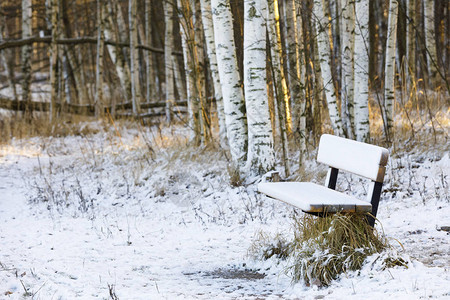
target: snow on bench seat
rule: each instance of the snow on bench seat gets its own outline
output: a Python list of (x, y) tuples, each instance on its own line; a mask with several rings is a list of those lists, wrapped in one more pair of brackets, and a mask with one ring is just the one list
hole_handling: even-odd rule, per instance
[(308, 182), (270, 182), (266, 183), (260, 183), (258, 186), (258, 191), (267, 195), (268, 196), (292, 205), (306, 212), (331, 212), (369, 212), (372, 210), (372, 206), (369, 202), (363, 201), (353, 197), (328, 188), (324, 186)]

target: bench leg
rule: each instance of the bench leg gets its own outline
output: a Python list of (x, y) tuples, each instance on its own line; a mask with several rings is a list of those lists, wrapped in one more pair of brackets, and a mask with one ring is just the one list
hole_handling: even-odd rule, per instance
[(372, 216), (367, 217), (368, 224), (373, 227), (375, 223), (375, 218), (377, 214), (378, 207), (381, 194), (382, 187), (382, 183), (380, 182), (371, 182), (369, 190), (368, 197), (372, 206), (372, 213), (371, 211)]

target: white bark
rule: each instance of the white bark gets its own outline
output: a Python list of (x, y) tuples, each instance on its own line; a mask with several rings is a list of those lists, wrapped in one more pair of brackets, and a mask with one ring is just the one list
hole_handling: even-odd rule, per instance
[(393, 132), (392, 131), (393, 123), (395, 92), (395, 69), (396, 47), (397, 24), (398, 12), (398, 0), (390, 0), (389, 9), (388, 27), (386, 51), (385, 74), (385, 92), (384, 90), (385, 100), (384, 107), (385, 113), (385, 117), (386, 135), (388, 139), (392, 139)]
[(247, 168), (252, 172), (258, 174), (263, 174), (273, 169), (275, 164), (275, 159), (273, 145), (273, 139), (266, 86), (266, 26), (264, 18), (267, 9), (264, 1), (252, 0), (244, 0), (244, 82), (248, 129), (248, 145)]
[(344, 129), (348, 138), (353, 138), (352, 122), (351, 111), (352, 111), (354, 86), (354, 59), (353, 55), (354, 51), (354, 41), (355, 37), (354, 35), (355, 25), (354, 6), (353, 1), (347, 0), (342, 0), (342, 23), (341, 38), (342, 36), (341, 44), (342, 50), (341, 63), (342, 67), (341, 88), (341, 117)]
[(424, 1), (424, 27), (426, 43), (427, 55), (427, 63), (430, 88), (434, 88), (436, 83), (437, 75), (437, 59), (436, 44), (434, 23), (435, 21), (434, 13), (435, 11), (435, 4), (434, 6), (435, 1), (429, 0)]
[[(9, 84), (14, 96), (14, 100), (17, 101), (18, 99), (17, 91), (14, 80), (14, 73), (13, 66), (11, 66), (11, 60), (7, 59), (11, 57), (10, 53), (7, 49), (3, 49), (5, 50), (0, 51), (0, 60), (2, 61), (3, 67), (6, 72), (8, 78)], [(0, 24), (0, 44), (3, 40), (3, 26), (7, 27), (6, 26), (6, 22)]]
[(54, 122), (56, 118), (56, 101), (58, 88), (57, 75), (58, 46), (56, 40), (58, 37), (58, 29), (59, 9), (58, 0), (51, 0), (51, 13), (52, 33), (52, 37), (50, 61), (50, 74), (51, 96), (50, 94), (51, 99), (50, 104), (51, 102), (50, 109), (50, 122)]
[(418, 26), (415, 24), (416, 16), (416, 0), (406, 0), (407, 12), (407, 28), (406, 26), (407, 34), (407, 49), (406, 53), (408, 64), (409, 70), (408, 74), (409, 82), (415, 80), (416, 68), (416, 46), (415, 48), (416, 42), (416, 35), (415, 26)]
[(211, 4), (211, 0), (201, 0), (202, 19), (205, 37), (206, 47), (210, 63), (211, 76), (213, 81), (214, 91), (214, 97), (216, 101), (217, 112), (218, 116), (219, 130), (219, 136), (220, 144), (222, 148), (228, 148), (228, 143), (226, 135), (225, 117), (222, 92), (217, 62), (215, 42), (214, 33), (214, 28), (212, 18)]
[(131, 88), (133, 111), (133, 115), (138, 116), (140, 112), (141, 92), (140, 90), (139, 75), (138, 48), (137, 47), (138, 42), (137, 39), (137, 5), (136, 0), (129, 0), (129, 12), (130, 34), (130, 52), (131, 74)]
[(173, 50), (173, 4), (170, 0), (165, 0), (164, 3), (165, 34), (164, 43), (164, 53), (165, 75), (166, 114), (166, 118), (168, 122), (172, 122), (173, 116), (172, 108), (175, 100), (173, 64), (172, 54)]
[(96, 67), (96, 85), (95, 102), (94, 100), (95, 108), (95, 113), (97, 117), (103, 115), (103, 65), (104, 43), (104, 16), (105, 14), (104, 9), (104, 5), (101, 4), (101, 0), (97, 0), (97, 44)]
[(178, 6), (180, 31), (181, 35), (183, 54), (184, 62), (184, 66), (186, 74), (187, 92), (188, 108), (190, 135), (189, 141), (197, 145), (200, 144), (200, 126), (199, 109), (198, 98), (196, 97), (195, 78), (194, 76), (195, 72), (193, 64), (192, 52), (190, 51), (188, 41), (191, 41), (193, 34), (191, 26), (185, 21), (190, 19), (190, 6), (182, 0), (177, 0)]
[[(31, 64), (32, 44), (23, 46), (22, 51), (22, 71), (23, 75), (22, 88), (22, 100), (27, 102), (31, 100), (31, 88), (30, 90), (31, 82), (31, 71), (32, 66)], [(22, 39), (30, 38), (32, 35), (32, 0), (22, 0)]]
[(355, 37), (354, 62), (355, 66), (354, 85), (354, 106), (355, 128), (356, 140), (364, 142), (369, 142), (370, 135), (369, 116), (369, 44), (369, 0), (355, 0)]
[(270, 46), (272, 60), (272, 67), (276, 94), (281, 143), (282, 147), (283, 162), (285, 169), (286, 178), (290, 176), (289, 152), (287, 134), (291, 130), (290, 123), (289, 96), (284, 74), (282, 44), (280, 30), (279, 18), (278, 1), (276, 0), (268, 0), (268, 17), (267, 17)]
[[(152, 101), (156, 101), (157, 98), (156, 87), (155, 73), (153, 61), (153, 56), (151, 51), (145, 51), (146, 73), (147, 86), (146, 89), (147, 94), (146, 95), (146, 102)], [(151, 24), (151, 0), (145, 0), (145, 42), (147, 46), (152, 46), (152, 39), (151, 35), (152, 31)]]
[(240, 170), (244, 167), (247, 151), (247, 126), (245, 112), (245, 106), (242, 88), (240, 84), (233, 32), (233, 26), (230, 3), (230, 0), (212, 0), (211, 2), (213, 17), (215, 40), (218, 67), (224, 102), (225, 119), (229, 144), (234, 167)]
[(337, 103), (337, 97), (332, 76), (330, 64), (331, 63), (330, 50), (328, 31), (330, 24), (324, 11), (322, 0), (314, 0), (314, 14), (316, 17), (316, 22), (315, 22), (317, 34), (317, 40), (319, 57), (323, 80), (327, 104), (332, 127), (335, 135), (343, 136), (342, 122), (339, 113)]
[[(131, 94), (131, 82), (130, 77), (131, 77), (129, 65), (126, 61), (121, 47), (111, 45), (107, 45), (107, 49), (111, 59), (115, 66), (117, 75), (121, 84), (124, 98), (128, 101), (130, 101), (132, 97)], [(108, 1), (107, 5), (108, 11), (108, 15), (105, 21), (105, 29), (104, 31), (105, 39), (121, 41), (125, 39), (119, 36), (119, 30), (115, 30), (113, 25), (115, 24), (113, 18), (115, 15), (113, 6)]]

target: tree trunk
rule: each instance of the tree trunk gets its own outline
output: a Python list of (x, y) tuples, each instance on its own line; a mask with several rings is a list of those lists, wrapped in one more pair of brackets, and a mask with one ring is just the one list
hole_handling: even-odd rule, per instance
[(164, 3), (165, 34), (164, 39), (164, 53), (165, 75), (166, 114), (167, 122), (172, 122), (173, 116), (173, 104), (175, 100), (173, 64), (172, 54), (173, 48), (173, 3), (167, 0), (162, 3)]
[(186, 0), (178, 0), (178, 8), (180, 24), (179, 23), (180, 28), (184, 61), (184, 66), (186, 74), (188, 104), (188, 108), (190, 135), (190, 142), (192, 142), (196, 145), (200, 145), (201, 139), (199, 109), (198, 97), (196, 96), (195, 79), (195, 70), (194, 70), (192, 49), (189, 48), (189, 43), (193, 38), (193, 33), (191, 25), (186, 21), (190, 19), (190, 5), (184, 1)]
[(260, 175), (274, 169), (275, 159), (273, 145), (273, 140), (268, 101), (268, 96), (266, 86), (266, 26), (264, 18), (267, 8), (264, 1), (244, 0), (244, 7), (244, 82), (248, 129), (248, 146), (247, 167), (252, 174)]
[(354, 63), (355, 74), (354, 77), (354, 106), (355, 128), (356, 140), (364, 142), (369, 142), (370, 137), (369, 114), (369, 47), (369, 0), (355, 0), (355, 34)]
[(268, 27), (267, 25), (269, 36), (273, 76), (275, 84), (276, 99), (278, 112), (280, 135), (283, 157), (283, 162), (285, 169), (286, 178), (290, 176), (289, 154), (287, 133), (290, 132), (290, 119), (289, 100), (288, 89), (286, 84), (286, 80), (284, 75), (283, 58), (279, 21), (278, 0), (268, 0)]
[[(152, 52), (148, 51), (145, 51), (146, 75), (146, 84), (147, 82), (146, 91), (146, 102), (156, 101), (157, 97), (155, 73)], [(145, 0), (145, 42), (146, 46), (152, 46), (152, 37), (151, 14), (151, 0)]]
[[(32, 51), (32, 45), (27, 45), (22, 47), (22, 71), (23, 75), (22, 86), (22, 100), (28, 103), (31, 101), (31, 90), (32, 68), (32, 63), (31, 59)], [(32, 35), (32, 0), (22, 0), (22, 39), (30, 38)], [(29, 110), (25, 112), (30, 118), (30, 114), (32, 113), (29, 106)]]
[(406, 35), (407, 41), (407, 46), (406, 53), (409, 71), (408, 73), (408, 77), (410, 85), (415, 84), (410, 81), (415, 80), (416, 74), (416, 31), (415, 27), (419, 25), (415, 23), (416, 17), (416, 0), (406, 0), (407, 12), (407, 37)]
[[(19, 101), (17, 90), (15, 84), (15, 77), (13, 68), (14, 68), (13, 64), (11, 62), (10, 52), (8, 49), (4, 49), (6, 50), (0, 51), (0, 59), (3, 63), (3, 67), (7, 75), (10, 87), (13, 93), (14, 99), (15, 101)], [(0, 25), (0, 43), (2, 42), (3, 38), (3, 25), (4, 23), (6, 28), (6, 22), (5, 22)]]
[(219, 137), (221, 148), (228, 149), (228, 143), (226, 134), (225, 118), (222, 91), (217, 62), (215, 42), (214, 33), (214, 29), (212, 19), (211, 0), (200, 0), (201, 5), (203, 26), (205, 35), (205, 42), (210, 64), (211, 75), (212, 77), (214, 89), (214, 96), (216, 103), (219, 127)]
[(342, 0), (342, 33), (341, 35), (342, 39), (341, 43), (342, 47), (342, 54), (341, 63), (342, 67), (341, 86), (341, 116), (344, 130), (348, 138), (353, 138), (352, 121), (351, 113), (353, 104), (354, 80), (354, 59), (353, 55), (354, 51), (354, 41), (355, 37), (354, 35), (355, 25), (354, 6), (354, 2), (349, 0)]
[(240, 170), (244, 167), (247, 151), (247, 126), (245, 112), (245, 106), (242, 88), (240, 84), (237, 59), (233, 33), (233, 22), (231, 13), (230, 0), (212, 0), (211, 3), (213, 15), (214, 32), (218, 67), (224, 102), (225, 119), (230, 150), (235, 170)]
[(321, 0), (314, 0), (314, 15), (316, 15), (317, 19), (315, 23), (316, 26), (318, 51), (323, 81), (324, 90), (325, 90), (327, 104), (332, 127), (335, 135), (343, 136), (342, 122), (339, 114), (337, 102), (337, 95), (332, 76), (330, 64), (331, 63), (328, 30), (330, 24), (325, 14), (323, 4)]
[(95, 105), (95, 113), (97, 117), (101, 117), (103, 114), (103, 65), (104, 43), (105, 38), (104, 35), (104, 29), (105, 25), (104, 18), (105, 13), (103, 4), (101, 4), (101, 0), (97, 0), (97, 27), (98, 33), (97, 40), (96, 69), (96, 89), (94, 105)]
[[(131, 91), (133, 107), (133, 115), (137, 117), (140, 113), (141, 93), (139, 78), (139, 61), (137, 45), (137, 5), (136, 0), (129, 0), (129, 7), (130, 41), (130, 52), (131, 74)], [(120, 5), (118, 8), (120, 9)]]
[[(50, 113), (50, 121), (51, 123), (55, 122), (57, 114), (56, 104), (57, 100), (58, 90), (58, 83), (57, 79), (58, 71), (57, 65), (58, 59), (58, 55), (59, 47), (56, 41), (58, 37), (58, 30), (59, 8), (59, 0), (51, 0), (51, 19), (52, 29), (51, 27), (52, 35), (52, 39), (50, 55), (50, 82), (51, 90)], [(25, 99), (22, 100), (26, 101)]]
[(201, 9), (199, 1), (192, 1), (192, 8), (194, 27), (194, 41), (193, 45), (194, 49), (194, 56), (196, 83), (197, 92), (199, 99), (201, 110), (201, 121), (203, 141), (204, 143), (208, 143), (211, 139), (211, 130), (210, 113), (209, 104), (206, 97), (205, 66), (205, 61), (203, 47), (204, 42), (203, 37), (203, 31), (201, 19)]
[(438, 69), (438, 64), (436, 48), (436, 40), (434, 23), (435, 21), (435, 1), (429, 0), (424, 1), (424, 26), (426, 45), (427, 58), (428, 76), (430, 87), (432, 89), (436, 88)]
[[(123, 96), (126, 101), (131, 101), (132, 97), (131, 92), (131, 79), (130, 69), (124, 55), (124, 52), (121, 47), (107, 44), (107, 49), (110, 57), (115, 66), (117, 75), (119, 79), (122, 88)], [(105, 22), (105, 39), (114, 39), (119, 42), (121, 42), (127, 38), (119, 35), (119, 29), (113, 19), (118, 19), (118, 15), (116, 9), (121, 9), (114, 6), (109, 0), (107, 4), (108, 12), (108, 16)]]
[(398, 0), (390, 0), (389, 9), (388, 30), (387, 34), (386, 49), (385, 76), (385, 80), (384, 97), (385, 101), (384, 106), (384, 113), (385, 129), (386, 137), (388, 141), (393, 141), (393, 119), (394, 113), (395, 87), (395, 68), (396, 40), (397, 26), (398, 4)]

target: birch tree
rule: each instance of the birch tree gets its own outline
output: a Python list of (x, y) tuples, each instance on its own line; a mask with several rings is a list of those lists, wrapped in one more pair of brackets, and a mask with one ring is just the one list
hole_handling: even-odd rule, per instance
[(248, 129), (248, 147), (247, 166), (250, 171), (256, 174), (262, 174), (274, 169), (275, 159), (273, 145), (273, 139), (266, 86), (266, 26), (264, 18), (266, 11), (266, 6), (264, 1), (252, 0), (244, 0), (244, 82)]
[(279, 18), (278, 0), (268, 0), (267, 21), (268, 25), (267, 26), (269, 35), (272, 67), (274, 82), (278, 115), (283, 161), (286, 177), (290, 176), (289, 154), (287, 133), (290, 129), (288, 120), (290, 120), (289, 100), (288, 89), (285, 76), (284, 75), (283, 58)]
[(196, 145), (199, 145), (201, 141), (199, 110), (198, 98), (196, 96), (194, 63), (193, 56), (190, 48), (188, 42), (193, 39), (193, 31), (190, 22), (190, 5), (184, 1), (186, 0), (177, 0), (180, 24), (179, 22), (182, 41), (182, 45), (184, 62), (184, 66), (186, 74), (188, 106), (188, 114), (190, 133), (190, 142), (192, 142)]
[(342, 50), (341, 65), (342, 69), (341, 86), (341, 115), (343, 126), (347, 136), (351, 138), (353, 137), (352, 128), (351, 112), (353, 103), (354, 81), (354, 40), (355, 38), (354, 33), (355, 27), (354, 2), (349, 0), (342, 0), (342, 32), (341, 36), (342, 38), (341, 42)]
[[(146, 91), (146, 98), (147, 102), (152, 100), (156, 100), (157, 96), (156, 91), (156, 84), (154, 67), (153, 60), (152, 51), (145, 51), (146, 75), (147, 82)], [(152, 38), (151, 15), (151, 0), (145, 0), (145, 42), (147, 46), (151, 46), (152, 42)]]
[[(22, 71), (23, 75), (22, 86), (22, 101), (27, 102), (26, 108), (28, 113), (31, 113), (29, 103), (31, 100), (31, 70), (32, 66), (31, 64), (32, 44), (27, 45), (23, 46), (22, 51)], [(32, 0), (22, 0), (22, 38), (25, 39), (32, 37)]]
[(317, 34), (318, 53), (322, 74), (324, 87), (331, 125), (334, 131), (334, 135), (343, 136), (343, 131), (342, 122), (339, 113), (337, 102), (337, 96), (332, 76), (330, 64), (331, 60), (330, 55), (330, 44), (328, 33), (328, 29), (330, 25), (324, 10), (323, 0), (314, 0), (314, 14), (316, 17), (315, 23)]
[(437, 59), (436, 44), (434, 24), (435, 18), (434, 19), (435, 5), (435, 1), (429, 0), (424, 2), (424, 24), (425, 38), (427, 57), (427, 62), (429, 82), (431, 88), (434, 88), (436, 84), (437, 74), (438, 73), (437, 66)]
[(247, 149), (247, 126), (243, 93), (240, 83), (233, 32), (233, 24), (230, 4), (230, 0), (212, 0), (211, 3), (212, 8), (217, 61), (224, 102), (224, 107), (227, 136), (234, 167), (239, 170), (242, 170), (245, 164)]
[(51, 9), (52, 39), (50, 55), (50, 84), (51, 88), (50, 103), (51, 103), (50, 108), (50, 122), (55, 122), (56, 117), (57, 113), (56, 108), (58, 86), (57, 75), (58, 70), (57, 66), (58, 56), (58, 51), (59, 47), (56, 41), (58, 37), (58, 30), (59, 8), (59, 0), (51, 0)]
[(355, 0), (355, 37), (354, 60), (354, 96), (354, 106), (355, 128), (356, 140), (364, 142), (369, 142), (370, 135), (369, 118), (369, 47), (369, 0)]
[(398, 7), (398, 0), (390, 0), (389, 7), (388, 28), (386, 46), (385, 78), (384, 83), (385, 84), (384, 91), (384, 97), (385, 101), (384, 106), (384, 113), (385, 127), (386, 135), (387, 139), (391, 141), (393, 137), (393, 115), (395, 95), (395, 74), (396, 42), (397, 29)]
[(165, 84), (166, 106), (166, 118), (168, 122), (171, 122), (173, 118), (173, 107), (175, 95), (174, 87), (173, 64), (172, 54), (173, 50), (173, 4), (170, 0), (165, 0), (164, 3), (165, 34), (164, 41), (164, 54), (165, 76)]
[[(122, 89), (124, 98), (128, 101), (132, 100), (131, 90), (130, 69), (128, 64), (125, 58), (121, 47), (116, 46), (112, 45), (107, 45), (107, 49), (110, 57), (115, 66), (116, 72), (120, 82)], [(105, 21), (105, 26), (104, 31), (105, 39), (109, 39), (113, 40), (122, 41), (123, 38), (120, 37), (118, 28), (113, 28), (115, 27), (114, 16), (118, 16), (116, 12), (117, 8), (118, 7), (114, 7), (110, 0), (106, 4), (108, 12), (107, 17)]]
[(96, 69), (96, 81), (95, 106), (95, 113), (97, 117), (103, 115), (103, 65), (104, 43), (105, 40), (104, 35), (104, 26), (105, 28), (104, 15), (105, 15), (104, 6), (101, 2), (101, 0), (97, 0), (97, 46)]
[(139, 79), (139, 67), (138, 54), (137, 43), (138, 45), (137, 36), (137, 5), (136, 0), (129, 0), (129, 11), (130, 49), (131, 76), (131, 91), (132, 97), (133, 115), (137, 117), (140, 113), (140, 109), (141, 95)]
[(210, 64), (211, 77), (212, 77), (214, 89), (214, 99), (215, 97), (217, 111), (219, 128), (219, 136), (220, 144), (222, 148), (228, 148), (228, 143), (226, 135), (225, 117), (224, 110), (222, 91), (219, 74), (217, 62), (214, 32), (212, 17), (211, 4), (211, 0), (201, 0), (200, 3), (201, 3), (202, 19), (205, 37), (205, 42)]
[(416, 16), (416, 0), (406, 0), (407, 14), (407, 28), (406, 26), (407, 34), (407, 44), (406, 55), (408, 63), (409, 70), (409, 77), (410, 81), (415, 79), (416, 71), (416, 32), (415, 28), (417, 25), (415, 24)]

